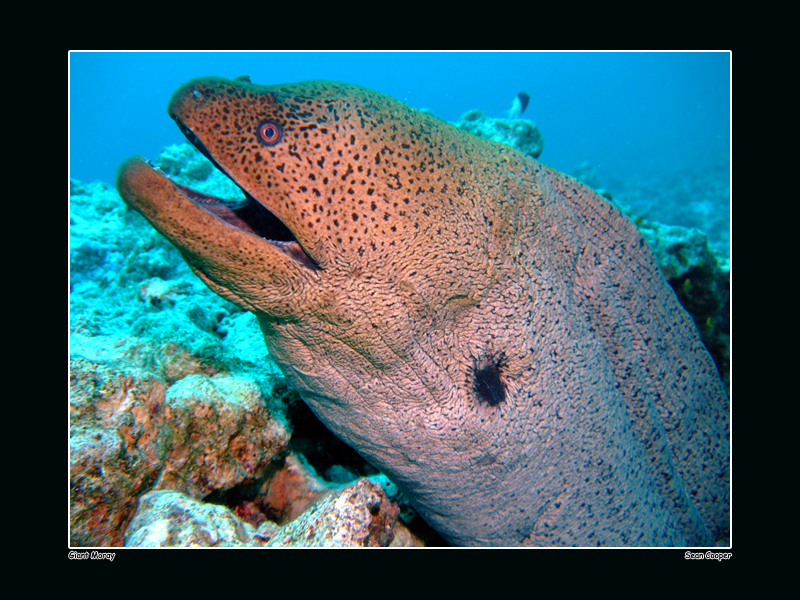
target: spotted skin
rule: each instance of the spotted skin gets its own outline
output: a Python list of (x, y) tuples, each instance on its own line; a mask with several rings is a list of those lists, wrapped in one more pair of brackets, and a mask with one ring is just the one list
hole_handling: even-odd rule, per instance
[[(425, 519), (451, 543), (462, 545), (705, 545), (727, 536), (729, 515), (727, 399), (714, 366), (691, 321), (664, 280), (640, 234), (614, 207), (578, 182), (507, 147), (480, 140), (379, 93), (354, 86), (318, 81), (272, 86), (207, 77), (186, 83), (172, 96), (168, 112), (234, 181), (289, 229), (247, 227), (221, 210), (207, 210), (217, 199), (199, 200), (136, 157), (120, 166), (117, 183), (121, 196), (177, 247), (193, 270), (217, 293), (257, 315), (271, 356), (325, 425), (395, 481)], [(259, 139), (259, 125), (267, 120), (280, 126), (280, 140), (271, 147)]]

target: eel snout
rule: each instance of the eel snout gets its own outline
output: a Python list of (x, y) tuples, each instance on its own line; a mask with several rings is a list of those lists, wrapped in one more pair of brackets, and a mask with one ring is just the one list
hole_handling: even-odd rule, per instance
[[(178, 249), (191, 268), (217, 293), (247, 310), (260, 310), (280, 314), (290, 309), (286, 287), (295, 292), (303, 289), (318, 270), (316, 266), (297, 243), (290, 240), (271, 240), (262, 236), (270, 227), (270, 214), (254, 200), (248, 199), (239, 206), (233, 206), (220, 199), (176, 183), (140, 156), (133, 156), (123, 161), (117, 172), (116, 187), (123, 200), (140, 214)], [(264, 282), (274, 282), (258, 297), (258, 305), (248, 298), (257, 282), (261, 282), (258, 288), (264, 288)]]

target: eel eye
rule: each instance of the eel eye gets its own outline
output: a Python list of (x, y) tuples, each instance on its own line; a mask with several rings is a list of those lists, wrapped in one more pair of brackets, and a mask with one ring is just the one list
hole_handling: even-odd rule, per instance
[(281, 127), (276, 123), (269, 120), (264, 120), (258, 126), (258, 136), (260, 141), (267, 146), (274, 146), (281, 141), (283, 132)]

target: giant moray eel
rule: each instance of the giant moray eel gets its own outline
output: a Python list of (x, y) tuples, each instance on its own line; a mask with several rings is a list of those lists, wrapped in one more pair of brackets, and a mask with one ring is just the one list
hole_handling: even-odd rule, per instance
[(727, 536), (729, 520), (729, 449), (727, 397), (714, 365), (687, 313), (681, 308), (637, 229), (609, 203), (575, 180), (501, 145), (481, 140), (381, 94), (355, 86), (320, 81), (268, 86), (210, 77), (186, 82), (172, 97), (167, 111), (191, 142), (244, 191), (247, 201), (235, 206), (177, 184), (136, 156), (120, 166), (116, 184), (122, 197), (175, 245), (194, 272), (216, 293), (256, 315), (272, 357), (308, 405), (328, 427), (396, 483), (422, 516), (453, 545), (709, 545)]

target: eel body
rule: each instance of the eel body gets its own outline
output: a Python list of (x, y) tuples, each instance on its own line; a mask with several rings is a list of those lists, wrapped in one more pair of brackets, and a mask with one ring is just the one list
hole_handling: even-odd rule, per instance
[(174, 93), (167, 110), (190, 141), (245, 192), (246, 202), (233, 205), (177, 184), (139, 157), (128, 158), (119, 169), (116, 185), (122, 197), (175, 245), (191, 268), (213, 291), (257, 316), (271, 356), (323, 423), (396, 483), (422, 516), (453, 545), (709, 545), (727, 536), (729, 520), (729, 458), (728, 401), (716, 369), (691, 320), (679, 304), (636, 228), (604, 199), (575, 180), (502, 145), (487, 142), (381, 94), (356, 86), (321, 81), (269, 86), (211, 77), (189, 81)]

